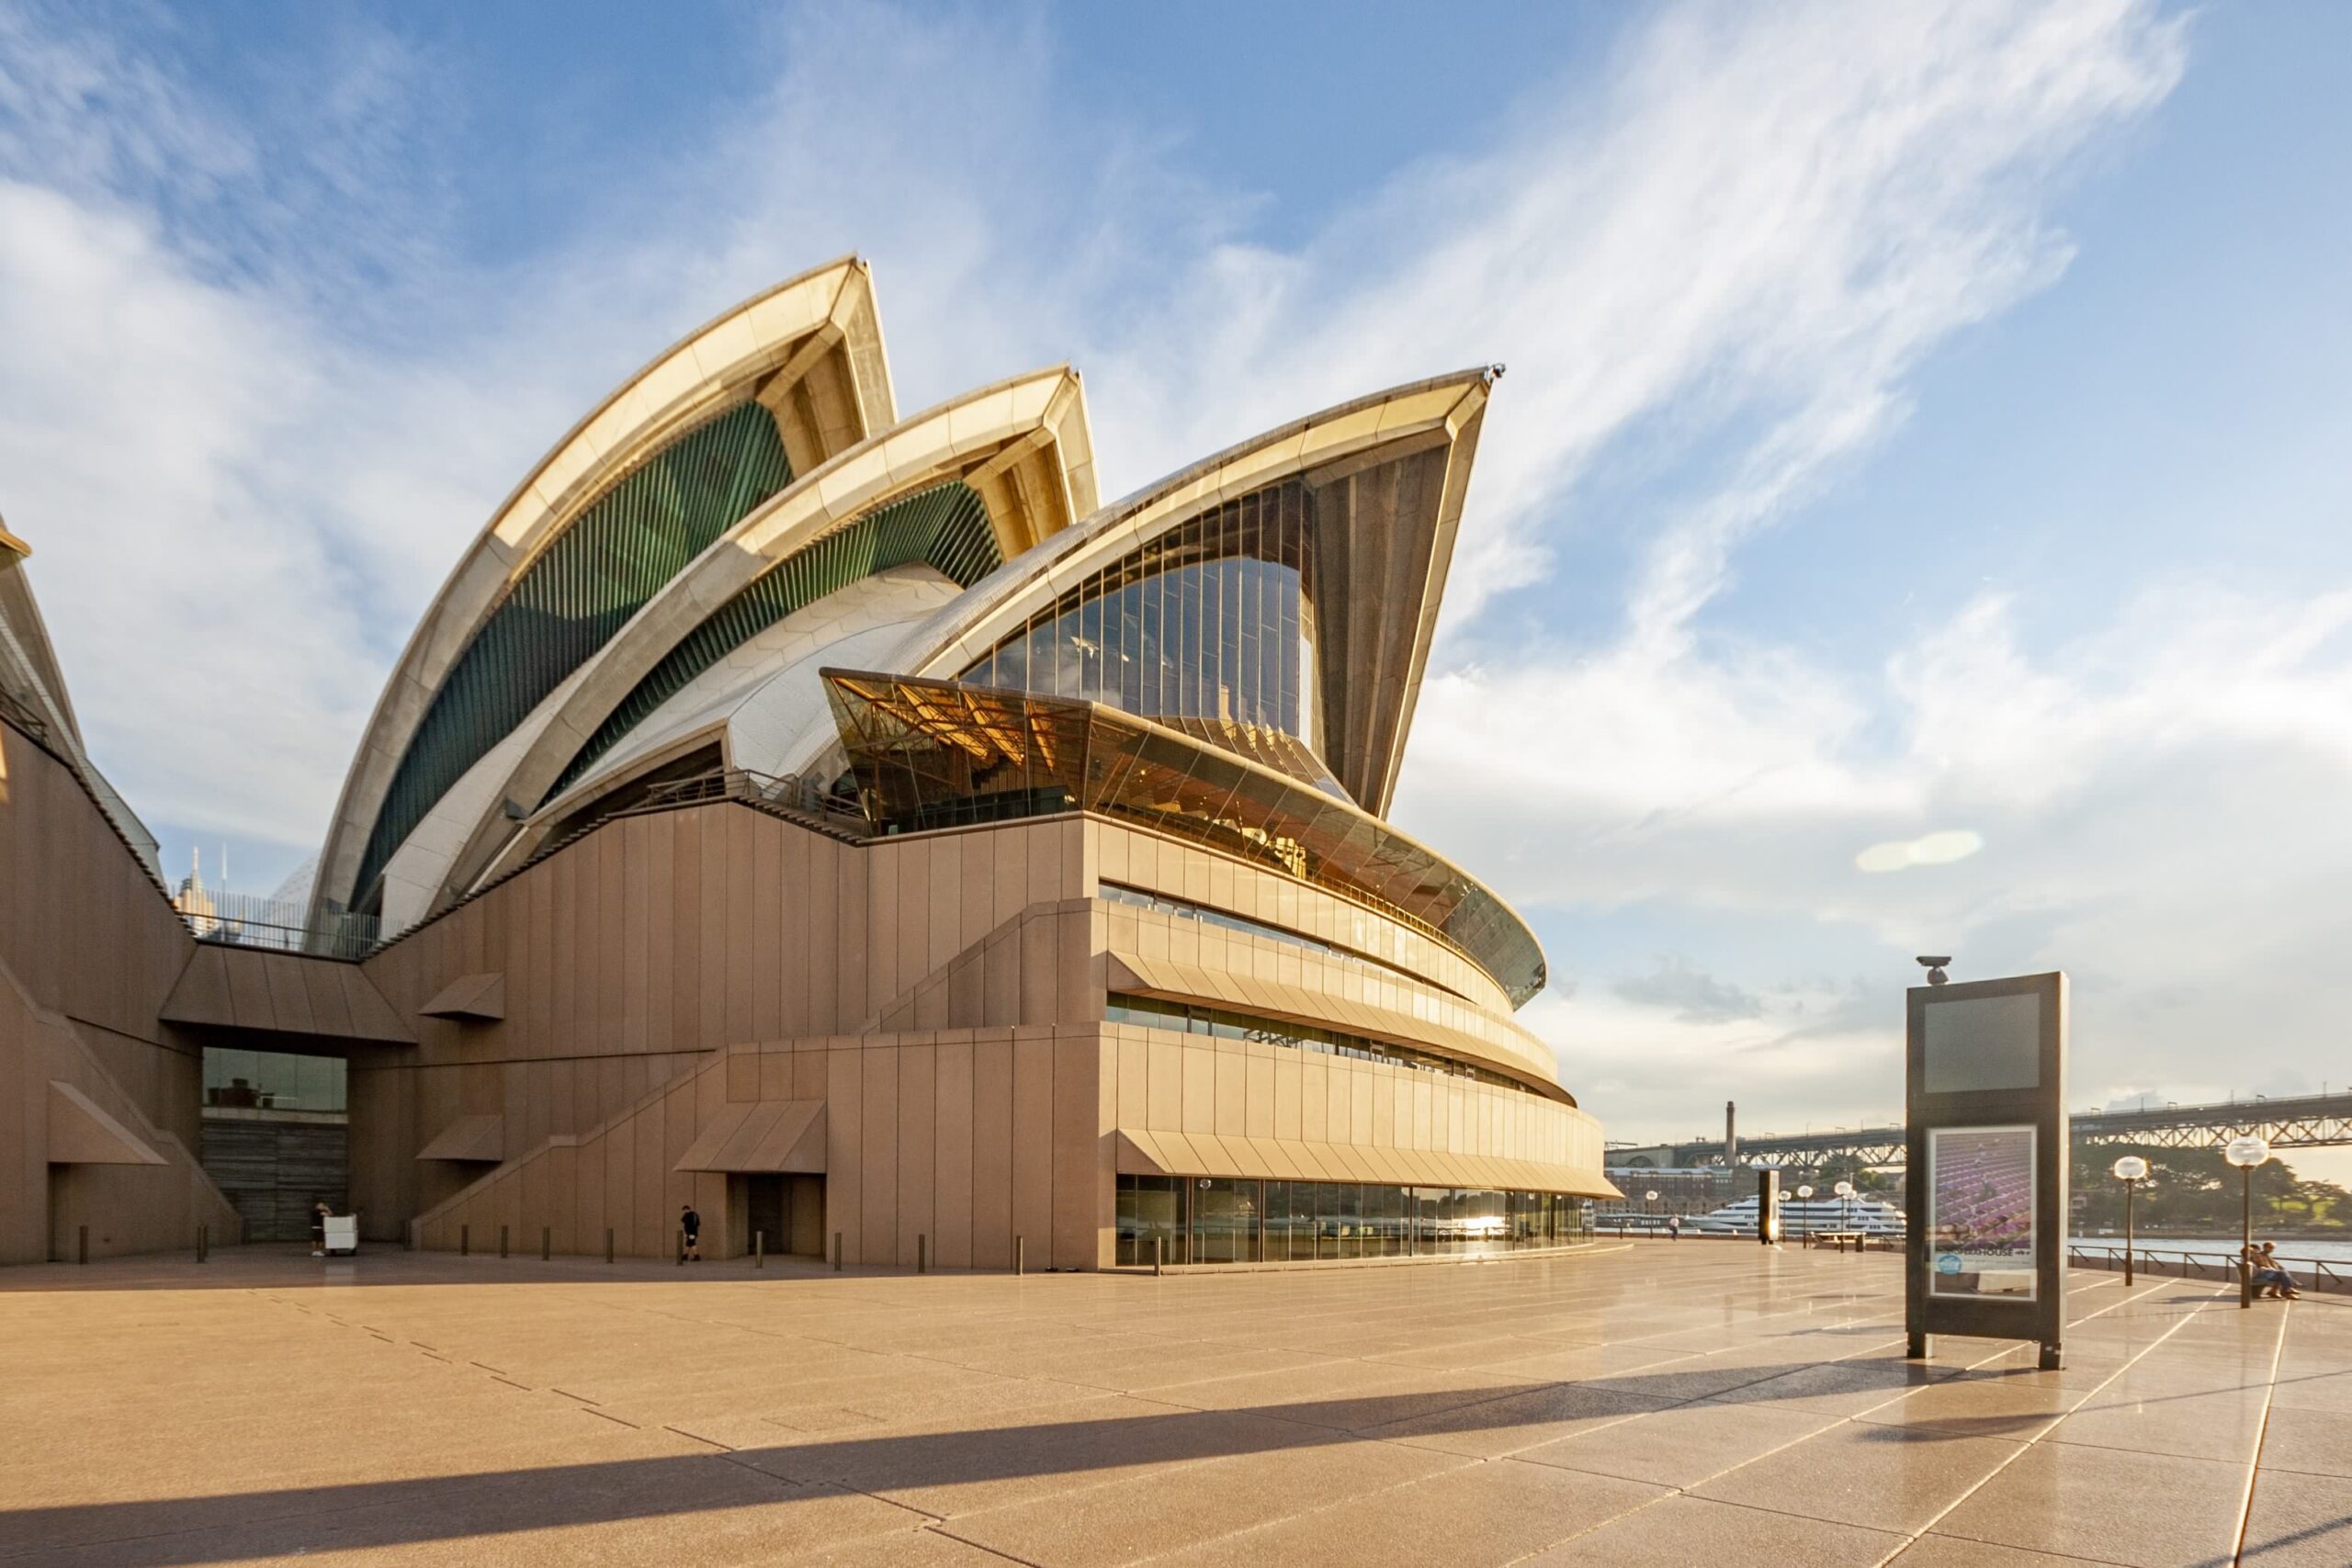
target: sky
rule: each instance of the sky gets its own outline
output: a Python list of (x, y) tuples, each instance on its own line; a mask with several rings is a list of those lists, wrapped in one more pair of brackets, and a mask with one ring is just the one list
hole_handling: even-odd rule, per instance
[(0, 0), (0, 514), (36, 547), (31, 568), (93, 754), (164, 843), (166, 863), (264, 893), (316, 848), (362, 723), (423, 606), (505, 492), (585, 408), (683, 332), (771, 282), (851, 250), (872, 259), (901, 407), (1064, 359), (1083, 370), (1106, 497), (1319, 406), (1442, 370), (1501, 362), (1395, 818), (1512, 900), (1544, 942), (1554, 982), (1523, 1013), (1612, 1138), (1661, 1139), (1716, 1128), (1726, 1099), (1755, 1133), (1900, 1119), (1902, 997), (1920, 953), (1951, 953), (1957, 977), (2064, 968), (2074, 978), (2073, 1105), (2290, 1093), (2352, 1079), (2337, 983), (2352, 937), (2352, 102), (2339, 90), (2352, 8), (2095, 4), (1718, 6), (585, 6), (561, 24), (526, 6), (64, 6)]

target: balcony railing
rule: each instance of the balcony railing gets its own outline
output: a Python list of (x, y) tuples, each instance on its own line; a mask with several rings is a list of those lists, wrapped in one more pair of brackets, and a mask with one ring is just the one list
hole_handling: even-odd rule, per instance
[(241, 894), (198, 890), (178, 894), (174, 901), (192, 933), (202, 942), (353, 961), (366, 957), (381, 944), (381, 921), (374, 916), (345, 914), (329, 915), (314, 922), (305, 903)]

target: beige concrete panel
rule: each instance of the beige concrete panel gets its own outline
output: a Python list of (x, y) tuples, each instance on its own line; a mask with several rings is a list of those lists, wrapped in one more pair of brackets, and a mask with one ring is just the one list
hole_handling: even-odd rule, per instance
[(922, 911), (922, 947), (914, 973), (929, 973), (948, 964), (967, 943), (958, 939), (962, 919), (961, 877), (963, 866), (963, 845), (955, 839), (930, 840), (925, 882), (918, 893), (918, 905)]
[(1204, 1043), (1188, 1039), (1180, 1050), (1182, 1106), (1177, 1125), (1185, 1132), (1214, 1132), (1216, 1119), (1216, 1055)]
[(869, 867), (862, 859), (843, 855), (835, 857), (835, 908), (838, 942), (833, 954), (835, 981), (831, 1029), (848, 1028), (872, 1011), (868, 985), (869, 943), (867, 938), (868, 926)]
[(992, 901), (989, 923), (991, 929), (1015, 917), (1030, 904), (1026, 837), (1021, 830), (995, 831), (983, 835), (991, 851), (992, 863), (989, 876)]
[(733, 934), (729, 928), (729, 883), (730, 872), (727, 826), (737, 812), (721, 807), (694, 808), (678, 815), (700, 818), (700, 872), (695, 884), (699, 906), (695, 964), (681, 981), (699, 987), (695, 1028), (681, 1032), (677, 1044), (684, 1048), (707, 1047), (729, 1042), (728, 982)]
[(1014, 1050), (1009, 1033), (978, 1039), (974, 1044), (971, 1266), (979, 1269), (1009, 1268), (1013, 1230)]
[(974, 1079), (974, 1048), (969, 1039), (944, 1040), (934, 1048), (933, 1213), (935, 1257), (942, 1268), (969, 1268), (972, 1262)]
[(1049, 1258), (1054, 1218), (1054, 1043), (1050, 1038), (1016, 1035), (1013, 1046), (1012, 1217), (1014, 1235), (1026, 1236), (1032, 1259)]
[(754, 1101), (762, 1099), (759, 1059), (755, 1054), (729, 1050), (725, 1057), (723, 1066), (726, 1100), (730, 1102)]
[(1242, 1136), (1246, 1130), (1246, 1105), (1249, 1060), (1243, 1052), (1228, 1048), (1233, 1043), (1220, 1041), (1210, 1054), (1214, 1073), (1214, 1121), (1210, 1129), (1221, 1136)]
[(1099, 958), (1099, 915), (1081, 908), (1066, 909), (1052, 920), (1055, 940), (1057, 992), (1054, 1017), (1060, 1023), (1099, 1022), (1103, 1015), (1106, 972)]
[[(274, 1029), (277, 1026), (266, 972), (257, 964), (249, 964), (231, 963), (227, 967), (233, 1017), (240, 1025), (246, 1028)], [(259, 958), (258, 953), (240, 953), (235, 956)]]
[(992, 1028), (1011, 1028), (1019, 1021), (1022, 974), (1019, 930), (1015, 924), (989, 938), (981, 955), (982, 990), (980, 1025)]
[(842, 931), (847, 929), (839, 904), (839, 892), (846, 858), (832, 842), (801, 835), (807, 841), (807, 874), (803, 888), (806, 940), (807, 1011), (798, 1033), (821, 1033), (841, 1026), (835, 977)]
[(1146, 1114), (1142, 1125), (1157, 1130), (1175, 1130), (1184, 1125), (1183, 1061), (1186, 1054), (1180, 1038), (1159, 1031), (1142, 1032), (1147, 1066)]
[(952, 845), (957, 861), (956, 883), (958, 913), (954, 942), (958, 952), (983, 939), (999, 923), (993, 913), (993, 898), (996, 834), (965, 833), (942, 840), (942, 844)]
[(1095, 1269), (1104, 1261), (1112, 1233), (1114, 1153), (1111, 1127), (1102, 1117), (1100, 1077), (1102, 1053), (1098, 1039), (1089, 1033), (1059, 1037), (1051, 1042), (1052, 1105), (1051, 1117), (1051, 1260), (1057, 1268)]
[(783, 927), (781, 876), (781, 844), (784, 838), (806, 836), (782, 831), (784, 825), (748, 811), (733, 813), (746, 827), (737, 874), (749, 877), (749, 919), (740, 909), (735, 917), (748, 933), (741, 962), (748, 972), (750, 1013), (746, 1032), (751, 1039), (770, 1040), (782, 1033)]
[(1252, 1048), (1245, 1062), (1244, 1133), (1252, 1137), (1270, 1138), (1275, 1135), (1275, 1072), (1274, 1047)]
[(861, 1019), (880, 1010), (920, 978), (920, 972), (906, 975), (902, 985), (900, 971), (901, 948), (905, 934), (899, 916), (899, 868), (910, 854), (922, 852), (921, 844), (886, 843), (868, 850), (863, 868), (866, 902), (865, 929), (865, 973), (862, 1005), (854, 1012)]
[(1115, 1096), (1114, 1113), (1117, 1125), (1140, 1128), (1151, 1125), (1148, 1100), (1148, 1044), (1142, 1037), (1123, 1034), (1110, 1046), (1114, 1054)]
[(915, 1261), (917, 1235), (935, 1238), (936, 1046), (910, 1044), (898, 1048), (898, 1125), (896, 1141), (898, 1156), (895, 1252), (909, 1267)]
[(1327, 1059), (1310, 1057), (1301, 1063), (1301, 1135), (1306, 1142), (1314, 1143), (1325, 1141), (1329, 1128), (1329, 1111), (1331, 1070)]
[(1283, 1054), (1273, 1061), (1273, 1118), (1269, 1136), (1295, 1141), (1303, 1137), (1301, 1105), (1304, 1064), (1295, 1054)]
[(842, 1235), (845, 1259), (864, 1262), (866, 1163), (865, 1140), (866, 1106), (864, 1081), (866, 1051), (852, 1048), (827, 1052), (827, 1084), (824, 1098), (827, 1107), (826, 1245), (829, 1256), (835, 1232)]

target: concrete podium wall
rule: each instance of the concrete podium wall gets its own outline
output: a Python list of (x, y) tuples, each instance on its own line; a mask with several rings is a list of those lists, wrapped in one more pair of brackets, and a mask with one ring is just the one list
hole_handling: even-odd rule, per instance
[[(1549, 1085), (1549, 1054), (1512, 1021), (1498, 987), (1442, 942), (1293, 878), (1117, 823), (1072, 816), (854, 845), (733, 801), (617, 818), (445, 914), (368, 961), (368, 976), (419, 1035), (416, 1047), (359, 1050), (351, 1058), (352, 1198), (374, 1239), (492, 1248), (503, 1224), (514, 1248), (600, 1253), (607, 1227), (623, 1255), (667, 1256), (683, 1203), (704, 1215), (706, 1253), (725, 1257), (747, 1246), (739, 1180), (675, 1168), (700, 1133), (730, 1104), (823, 1100), (827, 1247), (837, 1231), (848, 1263), (911, 1267), (920, 1235), (940, 1267), (1005, 1268), (1021, 1235), (1030, 1268), (1095, 1268), (1110, 1260), (1116, 1129), (1122, 1122), (1212, 1134), (1294, 1125), (1287, 1136), (1552, 1160), (1600, 1179), (1599, 1123), (1558, 1098), (1388, 1066), (1103, 1022), (1120, 951), (1170, 960), (1227, 989), (1344, 1029), (1350, 1002), (1482, 1033), (1498, 1059)], [(1114, 881), (1299, 931), (1364, 957), (1318, 953), (1292, 942), (1099, 899), (1105, 869)], [(503, 973), (506, 1017), (494, 1021), (425, 1018), (415, 1010), (463, 975)], [(415, 1157), (462, 1116), (498, 1118), (498, 1165)]]
[[(153, 875), (110, 823), (71, 767), (11, 723), (0, 720), (0, 1263), (73, 1258), (82, 1225), (93, 1258), (193, 1247), (197, 1224), (209, 1224), (216, 1244), (237, 1240), (238, 1217), (198, 1166), (201, 1050), (157, 1016), (196, 944)], [(66, 1084), (157, 1156), (160, 1164), (62, 1163), (51, 1146), (51, 1084)]]

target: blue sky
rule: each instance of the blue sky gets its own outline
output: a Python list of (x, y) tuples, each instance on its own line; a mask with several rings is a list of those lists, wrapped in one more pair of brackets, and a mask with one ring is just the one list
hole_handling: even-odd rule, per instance
[[(2352, 773), (2352, 111), (2339, 87), (2352, 14), (2332, 6), (2191, 9), (2114, 3), (2077, 6), (1473, 7), (634, 7), (0, 6), (0, 510), (38, 549), (33, 570), (95, 751), (180, 864), (228, 843), (238, 886), (264, 891), (315, 846), (364, 716), (420, 607), (513, 479), (604, 390), (678, 333), (763, 284), (852, 248), (873, 258), (903, 407), (1065, 356), (1083, 368), (1110, 494), (1212, 448), (1367, 388), (1472, 363), (1505, 362), (1397, 815), (1495, 883), (1539, 928), (1559, 983), (1528, 1012), (1614, 1135), (1695, 1130), (1735, 1097), (1757, 1127), (1859, 1120), (1898, 1102), (1897, 996), (1916, 951), (1952, 949), (1964, 974), (2064, 966), (2077, 976), (2075, 1101), (2287, 1091), (2352, 1075), (2338, 1009), (2313, 980), (2342, 967)], [(1856, 857), (1927, 840), (1947, 857), (1871, 873)]]

